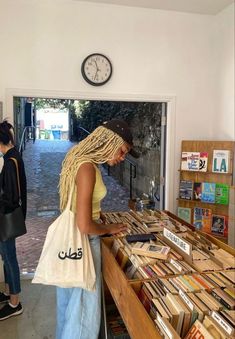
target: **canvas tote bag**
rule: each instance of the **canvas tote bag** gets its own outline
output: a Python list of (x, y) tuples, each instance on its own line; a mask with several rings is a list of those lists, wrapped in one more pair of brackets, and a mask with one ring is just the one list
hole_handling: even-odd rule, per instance
[(32, 283), (38, 283), (48, 285), (53, 285), (64, 288), (77, 287), (83, 288), (91, 291), (95, 291), (95, 285), (96, 277), (92, 254), (91, 251), (88, 236), (80, 233), (79, 229), (75, 223), (75, 214), (70, 210), (73, 188), (70, 193), (66, 209), (61, 214), (50, 226), (48, 230), (43, 248), (35, 274)]

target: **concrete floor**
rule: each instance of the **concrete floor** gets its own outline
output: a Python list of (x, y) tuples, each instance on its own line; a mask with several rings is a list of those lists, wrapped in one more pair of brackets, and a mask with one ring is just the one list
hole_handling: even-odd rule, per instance
[[(23, 314), (0, 322), (0, 339), (51, 339), (55, 338), (55, 326), (56, 322), (55, 313), (55, 287), (32, 284), (30, 279), (23, 279), (21, 282), (22, 289), (21, 300), (24, 310)], [(0, 283), (0, 290), (4, 287)]]

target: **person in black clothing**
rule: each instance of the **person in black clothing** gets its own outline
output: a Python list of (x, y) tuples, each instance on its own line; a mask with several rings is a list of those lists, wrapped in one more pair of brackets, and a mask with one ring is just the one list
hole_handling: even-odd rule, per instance
[[(6, 121), (3, 121), (0, 125), (0, 155), (3, 155), (4, 162), (2, 170), (0, 174), (0, 213), (9, 213), (19, 206), (19, 196), (17, 180), (17, 172), (15, 164), (11, 158), (16, 158), (18, 165), (20, 182), (22, 206), (24, 217), (26, 217), (26, 211), (27, 207), (26, 205), (27, 195), (26, 178), (24, 164), (19, 152), (14, 146), (13, 126)], [(16, 254), (15, 239), (10, 239), (6, 241), (0, 241), (0, 253), (2, 257), (4, 265), (5, 287), (5, 291), (0, 293), (0, 304), (5, 304), (0, 310), (0, 321), (22, 313), (23, 309), (19, 299), (19, 293), (21, 292), (19, 267)], [(1, 220), (0, 222), (0, 228), (1, 226)]]

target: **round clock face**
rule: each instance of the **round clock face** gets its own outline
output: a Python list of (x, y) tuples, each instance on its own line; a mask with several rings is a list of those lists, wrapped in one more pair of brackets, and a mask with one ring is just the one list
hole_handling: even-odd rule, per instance
[(96, 53), (90, 55), (86, 57), (82, 64), (81, 69), (82, 74), (85, 80), (90, 84), (95, 86), (99, 86), (105, 84), (110, 78), (112, 74), (112, 66), (110, 60), (105, 56), (101, 54)]

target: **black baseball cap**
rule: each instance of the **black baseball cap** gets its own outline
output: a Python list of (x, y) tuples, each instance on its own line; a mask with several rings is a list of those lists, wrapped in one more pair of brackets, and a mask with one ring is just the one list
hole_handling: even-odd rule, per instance
[(133, 137), (130, 129), (128, 125), (124, 120), (116, 119), (112, 119), (112, 120), (104, 122), (103, 125), (104, 127), (109, 129), (120, 136), (123, 140), (131, 146), (131, 148), (129, 152), (130, 155), (136, 158), (140, 157), (139, 156), (139, 152), (138, 154), (133, 148)]

